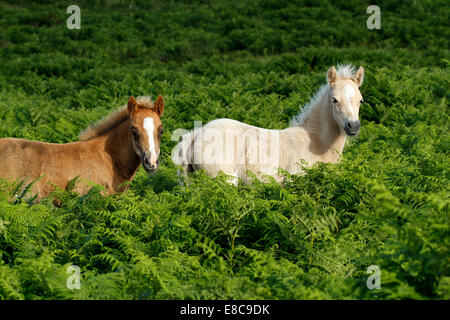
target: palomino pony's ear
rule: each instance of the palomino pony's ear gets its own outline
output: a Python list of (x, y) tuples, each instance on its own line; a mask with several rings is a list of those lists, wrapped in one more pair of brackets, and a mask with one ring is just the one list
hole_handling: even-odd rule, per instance
[(327, 80), (330, 86), (334, 84), (337, 80), (338, 76), (336, 71), (335, 66), (331, 66), (333, 67), (330, 67), (327, 73)]
[(164, 110), (164, 101), (161, 95), (160, 94), (154, 104), (154, 108), (158, 115), (161, 116), (163, 114)]
[(358, 70), (354, 76), (353, 75), (352, 79), (358, 86), (359, 87), (363, 83), (364, 77), (364, 69), (361, 65)]
[(129, 115), (132, 115), (136, 110), (138, 106), (136, 101), (133, 96), (131, 96), (128, 101), (127, 107)]

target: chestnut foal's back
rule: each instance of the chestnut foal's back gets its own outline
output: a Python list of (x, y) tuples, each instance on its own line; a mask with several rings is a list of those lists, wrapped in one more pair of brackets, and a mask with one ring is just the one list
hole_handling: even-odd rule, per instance
[(64, 190), (70, 181), (79, 176), (80, 181), (74, 190), (82, 194), (86, 193), (91, 186), (89, 182), (104, 186), (108, 195), (125, 190), (124, 182), (131, 181), (140, 164), (144, 163), (144, 168), (149, 172), (157, 169), (162, 125), (160, 119), (164, 109), (164, 102), (161, 96), (153, 103), (148, 97), (141, 97), (136, 100), (132, 97), (128, 100), (128, 104), (98, 123), (88, 129), (79, 136), (82, 141), (64, 144), (55, 144), (12, 138), (6, 138), (0, 139), (0, 177), (12, 180), (23, 179), (27, 184), (37, 179), (34, 183), (31, 190), (32, 194), (37, 194), (38, 200), (46, 196), (57, 187)]

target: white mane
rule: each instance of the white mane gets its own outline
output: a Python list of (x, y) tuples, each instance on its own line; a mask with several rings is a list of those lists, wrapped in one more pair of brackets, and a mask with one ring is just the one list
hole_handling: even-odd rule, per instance
[(342, 80), (343, 79), (350, 79), (353, 77), (357, 70), (354, 70), (357, 68), (351, 64), (344, 64), (342, 65), (338, 64), (336, 70), (336, 71), (338, 75), (338, 79)]
[(310, 102), (300, 107), (300, 113), (293, 117), (290, 122), (290, 126), (299, 126), (304, 123), (305, 119), (307, 119), (311, 113), (318, 104), (319, 102), (329, 89), (329, 85), (327, 83), (326, 85), (322, 85), (316, 93), (311, 99)]
[[(300, 113), (293, 117), (290, 122), (290, 126), (298, 126), (302, 125), (314, 109), (319, 103), (322, 99), (325, 94), (327, 94), (330, 87), (328, 83), (321, 86), (314, 96), (311, 98), (310, 102), (304, 105), (305, 106), (300, 106)], [(336, 70), (338, 76), (338, 80), (350, 79), (354, 76), (355, 72), (355, 67), (351, 64), (338, 64)]]

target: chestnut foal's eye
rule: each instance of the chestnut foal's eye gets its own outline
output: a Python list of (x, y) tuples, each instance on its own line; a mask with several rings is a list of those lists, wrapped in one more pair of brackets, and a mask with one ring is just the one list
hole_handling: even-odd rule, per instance
[(161, 127), (160, 134), (161, 135), (162, 135), (164, 131), (163, 127), (162, 129)]
[(132, 134), (135, 139), (138, 139), (139, 138), (139, 134), (136, 129), (137, 128), (132, 128)]
[(332, 97), (333, 104), (334, 103), (338, 103), (337, 99), (334, 97)]

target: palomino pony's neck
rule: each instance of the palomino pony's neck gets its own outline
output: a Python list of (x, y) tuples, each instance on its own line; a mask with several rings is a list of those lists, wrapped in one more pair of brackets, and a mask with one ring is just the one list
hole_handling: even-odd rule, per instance
[(308, 109), (304, 111), (306, 114), (301, 117), (302, 118), (297, 125), (306, 131), (309, 135), (318, 145), (318, 149), (321, 154), (325, 154), (327, 153), (334, 154), (337, 152), (341, 154), (345, 144), (346, 138), (345, 132), (341, 129), (333, 118), (330, 102), (330, 95), (331, 89), (329, 85), (327, 85), (320, 90), (318, 94), (313, 100)]
[(131, 120), (128, 118), (109, 131), (99, 138), (104, 144), (104, 149), (113, 161), (112, 165), (115, 177), (115, 181), (119, 184), (131, 180), (139, 167), (141, 162), (134, 150), (131, 136), (129, 131)]

